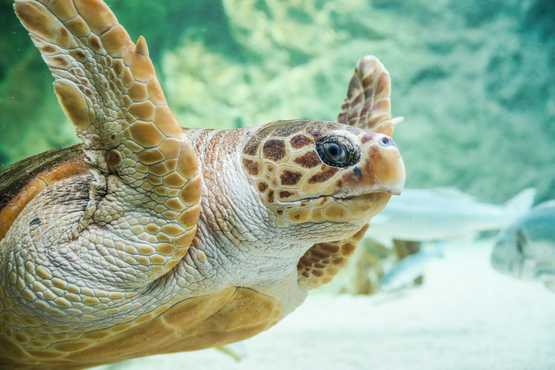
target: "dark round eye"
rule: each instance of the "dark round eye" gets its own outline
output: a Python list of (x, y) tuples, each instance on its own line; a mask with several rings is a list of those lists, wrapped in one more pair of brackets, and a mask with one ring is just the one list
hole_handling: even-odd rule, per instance
[(322, 145), (325, 153), (329, 158), (335, 162), (343, 162), (346, 156), (346, 149), (341, 145), (337, 143), (331, 142), (327, 142)]
[(317, 142), (316, 143), (317, 152), (323, 162), (328, 165), (334, 167), (347, 167), (356, 164), (360, 158), (360, 148), (352, 143), (350, 139), (340, 136), (331, 135), (324, 137)]

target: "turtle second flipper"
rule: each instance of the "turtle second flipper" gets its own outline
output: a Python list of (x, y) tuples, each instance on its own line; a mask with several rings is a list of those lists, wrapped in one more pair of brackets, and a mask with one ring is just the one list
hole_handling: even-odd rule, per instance
[(357, 247), (357, 244), (363, 237), (370, 225), (366, 223), (362, 229), (352, 236), (344, 240), (332, 242), (314, 244), (303, 256), (299, 261), (297, 266), (298, 282), (302, 289), (309, 291), (319, 287), (330, 282), (337, 273), (345, 266)]
[(398, 118), (392, 119), (390, 98), (391, 92), (391, 80), (388, 72), (380, 61), (375, 56), (365, 56), (359, 60), (355, 69), (354, 74), (349, 83), (347, 94), (344, 102), (342, 105), (342, 112), (338, 115), (337, 122), (362, 128), (392, 136), (395, 125), (401, 122), (404, 118)]
[[(199, 215), (200, 181), (198, 160), (191, 144), (168, 106), (151, 61), (145, 39), (140, 37), (136, 46), (106, 4), (100, 0), (15, 0), (14, 9), (55, 77), (54, 87), (60, 103), (69, 119), (76, 126), (78, 136), (83, 140), (87, 163), (96, 180), (91, 184), (91, 200), (86, 215), (92, 219), (91, 223), (104, 225), (119, 237), (157, 245), (158, 252), (147, 256), (156, 267), (153, 278), (169, 270), (182, 258), (194, 236)], [(142, 219), (139, 225), (133, 225), (133, 220)]]
[[(337, 122), (392, 136), (396, 125), (405, 119), (402, 117), (392, 118), (391, 111), (391, 79), (389, 73), (381, 62), (374, 56), (368, 55), (361, 58), (358, 62), (353, 75), (349, 83), (346, 97), (342, 105), (342, 111), (337, 118)], [(360, 238), (362, 238), (366, 229), (363, 230)]]

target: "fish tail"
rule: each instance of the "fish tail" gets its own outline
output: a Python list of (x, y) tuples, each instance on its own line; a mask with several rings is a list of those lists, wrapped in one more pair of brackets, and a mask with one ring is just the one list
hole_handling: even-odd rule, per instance
[(507, 210), (516, 216), (522, 215), (529, 211), (532, 206), (533, 205), (536, 193), (536, 188), (526, 188), (504, 204)]

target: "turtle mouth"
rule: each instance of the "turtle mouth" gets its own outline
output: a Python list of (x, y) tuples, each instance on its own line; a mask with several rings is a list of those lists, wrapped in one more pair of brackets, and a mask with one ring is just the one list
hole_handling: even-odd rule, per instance
[(379, 189), (370, 191), (353, 192), (342, 194), (337, 194), (328, 196), (337, 201), (346, 201), (362, 199), (368, 198), (370, 196), (372, 197), (378, 194), (401, 195), (401, 190), (395, 189)]
[(401, 195), (400, 191), (394, 191), (386, 189), (380, 189), (371, 191), (353, 193), (353, 192), (341, 194), (325, 195), (316, 196), (312, 197), (308, 197), (295, 200), (287, 201), (281, 201), (282, 204), (299, 204), (304, 205), (309, 202), (314, 203), (320, 201), (331, 200), (335, 202), (347, 203), (348, 202), (372, 199), (381, 195)]
[(346, 207), (353, 219), (368, 221), (384, 209), (392, 195), (392, 191), (377, 190), (369, 192), (365, 192), (360, 194), (347, 194), (344, 196), (334, 196), (333, 198), (334, 202)]
[(345, 202), (361, 200), (374, 197), (380, 195), (400, 195), (400, 192), (394, 192), (387, 190), (376, 190), (368, 192), (351, 193), (328, 195), (323, 195), (312, 197), (301, 198), (301, 199), (284, 202), (282, 201), (281, 203), (285, 204), (313, 202), (329, 199), (335, 202)]
[(374, 205), (378, 203), (383, 203), (383, 199), (387, 199), (386, 204), (392, 195), (392, 192), (378, 191), (367, 192), (359, 194), (348, 194), (344, 196), (330, 196), (333, 202), (342, 204), (350, 209), (362, 207), (367, 208), (373, 208), (373, 204)]
[(333, 195), (324, 195), (316, 197), (309, 197), (293, 201), (275, 203), (269, 206), (278, 216), (282, 215), (286, 212), (297, 210), (309, 210), (320, 216), (315, 216), (315, 220), (309, 219), (313, 222), (329, 221), (337, 224), (344, 223), (342, 224), (368, 222), (386, 206), (389, 200), (392, 195), (390, 191), (378, 190), (374, 190), (369, 192), (337, 194)]

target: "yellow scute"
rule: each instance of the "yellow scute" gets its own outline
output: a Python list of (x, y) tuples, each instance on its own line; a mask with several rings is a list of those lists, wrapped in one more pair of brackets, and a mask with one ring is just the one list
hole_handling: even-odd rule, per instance
[(91, 123), (88, 110), (88, 107), (81, 92), (75, 84), (67, 80), (58, 80), (54, 82), (55, 92), (62, 107), (67, 116), (74, 125), (80, 130), (85, 130), (89, 127)]

